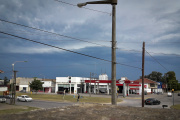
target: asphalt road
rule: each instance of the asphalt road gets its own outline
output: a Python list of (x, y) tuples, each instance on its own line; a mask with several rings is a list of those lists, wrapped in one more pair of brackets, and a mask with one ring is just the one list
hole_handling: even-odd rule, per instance
[[(153, 108), (162, 108), (162, 105), (168, 105), (168, 108), (173, 105), (173, 97), (167, 97), (167, 93), (162, 94), (164, 95), (159, 95), (155, 94), (147, 95), (143, 96), (146, 98), (144, 99), (151, 98), (156, 98), (156, 99), (161, 101), (161, 104), (159, 105), (144, 105), (144, 107)], [(142, 107), (142, 101), (141, 96), (134, 96), (130, 95), (130, 96), (125, 98), (121, 97), (119, 98), (123, 100), (123, 102), (119, 103), (118, 104), (118, 105), (123, 106), (139, 107)], [(177, 93), (174, 93), (174, 105), (179, 104), (180, 104), (180, 96), (177, 96)]]
[[(65, 106), (69, 106), (73, 105), (73, 103), (61, 102), (56, 102), (48, 101), (34, 100), (31, 102), (20, 102), (16, 100), (16, 105), (26, 106), (33, 107), (42, 108), (46, 109), (51, 108), (61, 107)], [(9, 103), (9, 100), (6, 102)]]
[[(34, 100), (31, 102), (20, 102), (16, 101), (16, 105), (28, 106), (32, 107), (45, 108), (45, 109), (59, 107), (68, 106), (70, 106), (76, 103), (59, 102), (46, 101), (38, 100)], [(142, 103), (141, 96), (139, 95), (130, 94), (130, 95), (124, 98), (122, 97), (124, 96), (120, 95), (119, 94), (118, 99), (122, 99), (123, 101), (119, 103), (117, 103), (117, 105), (122, 106), (138, 107), (142, 107)], [(161, 104), (159, 105), (144, 105), (144, 107), (155, 108), (162, 108), (162, 105), (168, 105), (168, 108), (173, 105), (173, 97), (167, 97), (167, 93), (162, 94), (164, 95), (159, 95), (155, 94), (145, 95), (145, 99), (150, 98), (155, 98), (161, 101)], [(177, 96), (177, 93), (174, 93), (174, 105), (179, 104), (180, 104), (180, 96)], [(96, 95), (92, 94), (92, 97), (109, 97), (110, 99), (111, 95), (106, 95), (100, 94), (102, 95)], [(81, 96), (89, 96), (89, 94), (81, 94)], [(9, 100), (6, 102), (9, 103)]]

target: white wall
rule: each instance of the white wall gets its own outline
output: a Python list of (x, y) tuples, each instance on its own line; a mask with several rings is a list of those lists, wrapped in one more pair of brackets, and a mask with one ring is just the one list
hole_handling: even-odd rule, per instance
[(30, 91), (30, 87), (27, 85), (19, 85), (19, 91), (23, 90), (23, 87), (26, 87), (26, 91)]
[[(71, 84), (74, 84), (74, 94), (77, 94), (77, 84), (81, 84), (81, 79), (84, 83), (84, 80), (89, 80), (89, 78), (77, 77), (71, 77)], [(69, 77), (56, 77), (56, 81), (55, 90), (56, 93), (58, 90), (58, 84), (69, 84)]]
[(99, 80), (108, 80), (108, 78), (107, 74), (103, 74), (99, 75)]
[(51, 87), (51, 83), (53, 82), (50, 81), (41, 81), (44, 82), (42, 86), (45, 87)]
[(0, 87), (0, 91), (7, 91), (7, 87)]

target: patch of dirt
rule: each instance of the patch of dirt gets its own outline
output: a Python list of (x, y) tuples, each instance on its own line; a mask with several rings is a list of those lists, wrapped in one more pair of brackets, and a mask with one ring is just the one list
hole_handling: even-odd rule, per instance
[(106, 105), (88, 104), (78, 104), (78, 105), (62, 107), (61, 108), (45, 109), (38, 110), (34, 111), (17, 114), (4, 115), (0, 116), (0, 120), (12, 120), (10, 119), (17, 120), (43, 120), (72, 120), (70, 119), (77, 120), (125, 120), (155, 120), (153, 119), (162, 120), (180, 120), (180, 110), (170, 109), (165, 109), (145, 108), (126, 107), (118, 106)]
[(0, 103), (0, 110), (11, 109), (28, 109), (28, 107), (24, 106), (11, 105), (4, 103)]

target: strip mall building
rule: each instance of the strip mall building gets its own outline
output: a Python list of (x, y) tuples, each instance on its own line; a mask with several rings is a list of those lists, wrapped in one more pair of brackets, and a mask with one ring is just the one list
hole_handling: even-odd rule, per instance
[[(79, 77), (56, 77), (56, 81), (55, 92), (62, 91), (67, 91), (65, 92), (71, 94), (84, 93), (89, 93), (98, 94), (100, 93), (111, 94), (111, 80), (108, 80), (108, 76), (105, 74), (101, 74), (100, 76), (99, 74), (99, 79), (94, 79)], [(117, 94), (118, 93), (120, 93), (126, 96), (130, 94), (137, 94), (141, 95), (142, 91), (141, 83), (138, 82), (140, 81), (133, 81), (129, 80), (125, 77), (120, 78), (122, 79), (116, 81)], [(148, 84), (145, 83), (144, 86), (144, 91), (148, 93), (151, 93), (151, 89), (149, 92)]]

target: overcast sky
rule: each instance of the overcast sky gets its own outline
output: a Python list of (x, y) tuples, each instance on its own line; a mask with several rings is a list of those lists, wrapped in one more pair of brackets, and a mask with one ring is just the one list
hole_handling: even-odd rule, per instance
[[(93, 57), (111, 61), (111, 47), (112, 25), (112, 18), (111, 13), (112, 9), (112, 5), (88, 5), (84, 8), (78, 8), (76, 3), (86, 2), (86, 0), (21, 0), (0, 0), (0, 70), (4, 70), (5, 74), (0, 74), (0, 78), (4, 78), (4, 75), (11, 79), (12, 69), (12, 63), (19, 61), (29, 61), (27, 62), (19, 62), (15, 63), (15, 68), (18, 72), (17, 77), (42, 77), (54, 79), (57, 77), (73, 76), (78, 77), (89, 77), (91, 72), (98, 74), (107, 73), (107, 74), (111, 80), (111, 62), (101, 60), (92, 58)], [(169, 71), (175, 71), (177, 79), (180, 80), (180, 30), (180, 0), (118, 0), (118, 4), (116, 7), (116, 33), (117, 47), (116, 58), (118, 63), (125, 64), (123, 65), (117, 64), (117, 78), (126, 77), (131, 80), (137, 80), (141, 75), (142, 57), (142, 48), (143, 40), (145, 43), (146, 54), (145, 57), (145, 75), (149, 74), (153, 71), (157, 71), (163, 73), (163, 74)], [(54, 46), (59, 48), (55, 48), (48, 46), (28, 41), (27, 40), (32, 40)], [(89, 57), (66, 51), (69, 50), (91, 56)], [(32, 28), (20, 26), (22, 25), (28, 26)], [(16, 23), (20, 25), (11, 24), (13, 23)], [(133, 66), (131, 67), (125, 65), (127, 65)], [(15, 35), (16, 37), (10, 36)]]

